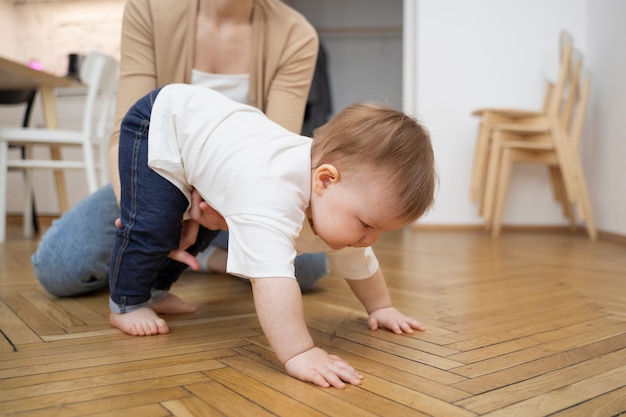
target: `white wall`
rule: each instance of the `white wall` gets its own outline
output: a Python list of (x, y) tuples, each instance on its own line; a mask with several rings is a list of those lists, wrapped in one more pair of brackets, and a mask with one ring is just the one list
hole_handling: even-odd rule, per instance
[[(558, 31), (565, 29), (572, 33), (577, 46), (583, 51), (593, 76), (592, 95), (582, 147), (583, 159), (597, 224), (600, 230), (626, 235), (626, 166), (623, 162), (626, 151), (626, 132), (623, 113), (626, 106), (626, 55), (623, 45), (626, 40), (626, 28), (622, 22), (626, 12), (626, 1), (616, 0), (404, 0), (404, 11), (415, 9), (415, 17), (403, 24), (416, 23), (411, 33), (415, 55), (414, 70), (404, 76), (404, 99), (429, 128), (433, 137), (440, 179), (440, 187), (435, 207), (422, 221), (435, 224), (482, 224), (475, 205), (469, 201), (469, 184), (474, 144), (478, 121), (470, 116), (471, 110), (486, 106), (539, 108), (543, 93), (543, 75), (547, 57), (556, 54)], [(0, 43), (0, 53), (25, 60), (34, 56), (61, 73), (66, 70), (66, 54), (73, 51), (83, 52), (96, 47), (115, 53), (119, 45), (119, 27), (124, 0), (71, 1), (14, 5), (12, 0), (0, 0), (0, 34), (12, 31), (16, 24), (11, 12), (19, 13), (20, 33), (30, 33), (27, 41)], [(552, 201), (543, 171), (534, 167), (521, 167), (515, 171), (504, 220), (510, 224), (565, 224), (558, 207)], [(55, 214), (57, 204), (47, 205), (42, 201), (41, 211)], [(342, 23), (332, 17), (318, 16), (326, 25)], [(381, 55), (373, 50), (372, 60), (381, 60)]]
[(26, 62), (34, 58), (41, 62), (46, 70), (61, 75), (66, 75), (68, 66), (67, 54), (72, 53), (86, 54), (92, 50), (96, 50), (112, 56), (119, 57), (119, 49), (121, 29), (121, 21), (125, 2), (121, 0), (94, 0), (88, 1), (73, 0), (47, 3), (28, 3), (15, 5), (14, 9), (20, 36), (15, 37), (17, 47), (14, 58)]
[(13, 39), (15, 36), (15, 32), (16, 20), (14, 14), (13, 0), (0, 0), (0, 39), (4, 40), (0, 44), (0, 54), (4, 56), (14, 56), (16, 45), (12, 42), (5, 41), (8, 39)]
[[(581, 153), (597, 226), (601, 231), (626, 235), (626, 166), (623, 162), (626, 151), (626, 137), (623, 114), (626, 107), (626, 52), (623, 46), (626, 36), (623, 19), (626, 14), (626, 2), (618, 0), (525, 0), (504, 2), (497, 0), (419, 0), (417, 4), (413, 43), (416, 50), (416, 63), (412, 81), (414, 94), (404, 103), (415, 103), (414, 112), (431, 129), (440, 177), (440, 187), (435, 207), (421, 222), (435, 224), (482, 224), (477, 205), (469, 201), (469, 185), (478, 120), (470, 116), (472, 110), (483, 107), (506, 107), (539, 109), (543, 93), (543, 76), (554, 63), (548, 64), (547, 57), (555, 56), (559, 31), (563, 29), (572, 33), (577, 48), (582, 51), (593, 78), (591, 98), (581, 145)], [(523, 166), (515, 168), (503, 222), (509, 224), (551, 225), (566, 224), (559, 208), (552, 199), (544, 167)], [(412, 5), (413, 0), (405, 0), (405, 9)]]
[(590, 192), (599, 229), (626, 236), (626, 128), (625, 124), (626, 104), (626, 28), (623, 21), (626, 16), (626, 3), (622, 0), (589, 0), (587, 4), (588, 34), (589, 53), (588, 60), (593, 76), (592, 94), (586, 133), (587, 140), (582, 143), (583, 159), (590, 185)]
[[(419, 0), (417, 8), (416, 36), (417, 64), (415, 91), (416, 115), (424, 122), (431, 132), (436, 155), (440, 184), (435, 206), (421, 222), (441, 224), (479, 224), (483, 221), (478, 215), (478, 206), (469, 200), (469, 188), (478, 120), (470, 115), (473, 110), (482, 107), (506, 107), (540, 109), (544, 90), (543, 78), (549, 57), (556, 57), (559, 31), (565, 29), (571, 33), (578, 48), (586, 54), (586, 0), (524, 0), (516, 1), (484, 0)], [(558, 206), (552, 201), (544, 167), (523, 166), (515, 168), (504, 216), (504, 223), (541, 225), (565, 223)]]

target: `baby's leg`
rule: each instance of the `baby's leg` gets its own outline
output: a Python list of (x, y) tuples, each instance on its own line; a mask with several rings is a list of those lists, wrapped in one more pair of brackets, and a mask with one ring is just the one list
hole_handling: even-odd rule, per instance
[(131, 312), (121, 314), (115, 313), (110, 313), (110, 323), (115, 327), (130, 335), (137, 336), (148, 336), (152, 335), (165, 334), (169, 333), (169, 328), (166, 322), (157, 315), (155, 311), (147, 307), (143, 307)]

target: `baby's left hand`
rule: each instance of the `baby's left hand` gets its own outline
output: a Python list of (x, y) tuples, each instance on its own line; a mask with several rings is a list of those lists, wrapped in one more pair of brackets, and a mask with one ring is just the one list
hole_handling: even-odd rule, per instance
[(370, 313), (368, 320), (368, 326), (370, 330), (374, 331), (380, 328), (386, 328), (397, 334), (412, 334), (414, 329), (416, 330), (425, 331), (425, 326), (414, 319), (406, 316), (393, 307), (388, 307), (376, 310)]

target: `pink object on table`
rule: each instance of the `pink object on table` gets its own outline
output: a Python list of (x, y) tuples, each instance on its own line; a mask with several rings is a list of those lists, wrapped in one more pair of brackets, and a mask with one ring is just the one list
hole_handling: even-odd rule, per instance
[(39, 71), (43, 70), (43, 66), (42, 63), (36, 60), (30, 60), (28, 63), (28, 67)]

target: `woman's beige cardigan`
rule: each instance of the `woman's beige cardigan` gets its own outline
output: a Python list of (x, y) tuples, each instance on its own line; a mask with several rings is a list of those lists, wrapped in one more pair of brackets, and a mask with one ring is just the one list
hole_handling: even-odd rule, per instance
[[(119, 201), (119, 176), (117, 167), (120, 122), (128, 110), (137, 100), (154, 89), (172, 83), (191, 83), (198, 0), (128, 0), (124, 13), (121, 44), (120, 74), (115, 119), (115, 126), (109, 145), (109, 170), (112, 184)], [(318, 37), (316, 31), (304, 17), (278, 0), (255, 0), (252, 19), (252, 40), (250, 72), (249, 103), (263, 111), (271, 120), (296, 133), (301, 131), (306, 102), (313, 75), (318, 49)]]

